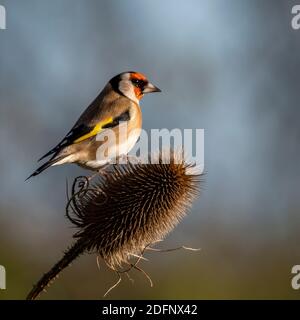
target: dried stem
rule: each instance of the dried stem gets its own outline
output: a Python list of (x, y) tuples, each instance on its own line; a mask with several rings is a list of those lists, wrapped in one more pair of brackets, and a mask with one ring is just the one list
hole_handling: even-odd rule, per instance
[(39, 296), (41, 292), (45, 290), (45, 287), (49, 286), (52, 281), (58, 276), (60, 272), (73, 262), (75, 259), (79, 257), (79, 255), (83, 254), (86, 248), (85, 244), (82, 240), (78, 240), (77, 242), (66, 251), (62, 259), (55, 264), (51, 269), (49, 272), (45, 273), (42, 277), (36, 284), (29, 293), (26, 298), (28, 300), (34, 300)]

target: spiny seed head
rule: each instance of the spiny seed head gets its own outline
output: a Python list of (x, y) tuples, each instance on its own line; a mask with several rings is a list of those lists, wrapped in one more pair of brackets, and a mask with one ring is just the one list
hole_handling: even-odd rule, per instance
[(178, 223), (198, 193), (201, 175), (197, 174), (194, 166), (185, 162), (183, 158), (177, 154), (172, 154), (169, 163), (164, 163), (164, 156), (160, 154), (155, 164), (139, 164), (115, 165), (109, 173), (104, 177), (99, 174), (97, 180), (89, 184), (87, 179), (80, 187), (79, 191), (75, 190), (76, 180), (73, 185), (72, 196), (67, 207), (67, 216), (78, 229), (74, 237), (81, 238), (86, 244), (87, 250), (97, 252), (109, 266), (116, 267), (129, 262), (131, 255), (140, 255), (147, 246), (164, 238)]

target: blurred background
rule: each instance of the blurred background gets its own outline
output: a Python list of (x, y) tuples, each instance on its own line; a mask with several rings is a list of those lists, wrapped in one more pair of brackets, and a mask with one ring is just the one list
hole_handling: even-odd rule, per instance
[[(183, 251), (147, 254), (149, 261), (141, 264), (152, 277), (154, 288), (150, 288), (146, 279), (140, 273), (133, 273), (134, 286), (126, 279), (109, 295), (111, 299), (165, 298), (200, 299), (300, 298), (300, 292), (291, 288), (291, 267), (300, 263), (300, 202), (299, 191), (300, 135), (299, 80), (300, 32), (291, 28), (291, 9), (296, 1), (251, 1), (229, 0), (150, 1), (132, 0), (123, 1), (43, 0), (1, 0), (7, 11), (7, 30), (0, 30), (0, 132), (1, 146), (0, 159), (1, 181), (0, 204), (0, 264), (7, 268), (7, 290), (0, 290), (0, 299), (23, 299), (32, 286), (60, 257), (71, 244), (74, 229), (64, 215), (66, 199), (65, 182), (85, 171), (74, 165), (69, 165), (53, 168), (25, 183), (25, 179), (37, 166), (36, 160), (57, 143), (69, 130), (85, 107), (91, 102), (111, 77), (123, 71), (133, 69), (144, 73), (164, 92), (147, 96), (142, 102), (144, 128), (205, 128), (205, 181), (201, 196), (195, 203), (190, 213), (160, 247), (167, 248), (182, 245), (202, 248), (200, 253)], [(101, 299), (106, 290), (116, 281), (116, 277), (102, 263), (98, 271), (95, 255), (84, 255), (62, 273), (60, 277), (41, 298), (46, 299)]]

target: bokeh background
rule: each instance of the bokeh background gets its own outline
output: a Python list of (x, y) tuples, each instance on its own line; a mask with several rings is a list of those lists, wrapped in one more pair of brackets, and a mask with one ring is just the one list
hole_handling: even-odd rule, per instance
[[(149, 95), (142, 102), (144, 128), (205, 128), (205, 164), (206, 176), (202, 194), (190, 213), (161, 246), (167, 248), (182, 245), (203, 248), (199, 254), (182, 251), (147, 254), (148, 262), (143, 262), (143, 267), (151, 276), (155, 285), (151, 289), (146, 279), (138, 273), (133, 273), (134, 286), (126, 279), (110, 295), (111, 299), (166, 298), (203, 299), (220, 298), (286, 298), (299, 299), (300, 292), (291, 288), (291, 267), (300, 263), (300, 198), (299, 194), (300, 134), (299, 82), (300, 32), (291, 28), (291, 9), (296, 1), (191, 0), (187, 1), (157, 0), (98, 1), (68, 0), (1, 0), (7, 11), (7, 30), (0, 32), (0, 137), (1, 141), (0, 162), (1, 177), (0, 208), (0, 263), (7, 269), (7, 290), (0, 290), (0, 299), (23, 299), (35, 281), (56, 262), (71, 243), (74, 230), (64, 216), (66, 178), (70, 179), (85, 172), (75, 165), (56, 167), (25, 183), (24, 179), (37, 167), (36, 160), (57, 143), (70, 128), (82, 111), (94, 98), (112, 76), (124, 70), (137, 70), (145, 73), (163, 92), (159, 95)], [(46, 299), (100, 299), (117, 278), (102, 265), (98, 271), (95, 255), (85, 255), (70, 266), (41, 298)]]

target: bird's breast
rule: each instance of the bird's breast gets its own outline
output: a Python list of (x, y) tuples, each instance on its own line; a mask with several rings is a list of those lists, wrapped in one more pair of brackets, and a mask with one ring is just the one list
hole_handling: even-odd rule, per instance
[(134, 104), (129, 109), (129, 113), (130, 117), (128, 121), (121, 122), (117, 127), (111, 129), (105, 130), (97, 135), (90, 143), (88, 150), (89, 150), (88, 154), (87, 161), (84, 161), (84, 165), (88, 167), (96, 169), (106, 164), (112, 159), (116, 159), (121, 156), (126, 155), (132, 150), (140, 136), (142, 128), (142, 116), (141, 111), (139, 106)]

